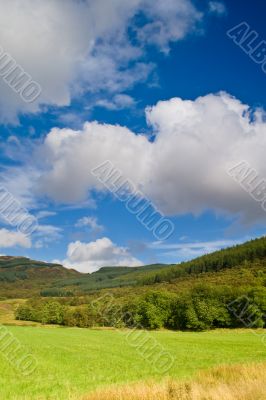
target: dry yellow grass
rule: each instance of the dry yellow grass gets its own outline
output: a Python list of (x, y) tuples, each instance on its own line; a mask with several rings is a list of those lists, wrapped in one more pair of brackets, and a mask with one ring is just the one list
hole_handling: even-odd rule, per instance
[(230, 366), (221, 366), (208, 371), (201, 372), (194, 380), (186, 382), (178, 382), (171, 380), (158, 383), (153, 382), (109, 388), (91, 394), (81, 399), (84, 400), (178, 400), (266, 400), (266, 363), (259, 364), (240, 365)]

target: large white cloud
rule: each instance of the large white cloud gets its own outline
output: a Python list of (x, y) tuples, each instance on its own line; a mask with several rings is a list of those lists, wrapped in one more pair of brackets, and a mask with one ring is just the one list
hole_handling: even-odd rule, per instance
[(116, 246), (108, 237), (104, 237), (93, 242), (86, 243), (78, 241), (68, 244), (67, 257), (68, 258), (60, 262), (67, 268), (73, 268), (83, 273), (93, 272), (104, 266), (138, 266), (143, 265), (141, 261), (133, 257), (129, 252), (127, 248)]
[(167, 214), (193, 213), (199, 214), (208, 209), (214, 209), (220, 212), (241, 213), (246, 220), (264, 219), (266, 215), (258, 203), (235, 182), (227, 173), (229, 168), (244, 160), (257, 170), (261, 179), (266, 177), (266, 169), (264, 152), (266, 147), (266, 123), (262, 121), (265, 116), (263, 110), (256, 110), (255, 121), (252, 121), (248, 106), (224, 93), (217, 95), (212, 94), (199, 98), (194, 101), (186, 101), (176, 98), (169, 101), (161, 102), (147, 111), (148, 121), (158, 131), (153, 153), (153, 173), (148, 188), (148, 193)]
[(26, 248), (30, 248), (31, 246), (31, 241), (29, 237), (20, 232), (7, 230), (8, 229), (2, 228), (4, 229), (0, 229), (0, 248), (6, 248), (17, 247), (17, 246)]
[(257, 170), (261, 179), (266, 177), (265, 153), (266, 143), (266, 129), (265, 116), (263, 110), (257, 110), (251, 119), (249, 107), (224, 92), (217, 95), (210, 94), (192, 101), (178, 98), (160, 102), (155, 106), (147, 109), (147, 120), (156, 136), (154, 142), (149, 142), (146, 136), (138, 135), (123, 127), (88, 122), (81, 131), (53, 129), (47, 136), (42, 150), (43, 156), (47, 161), (46, 168), (39, 181), (39, 191), (58, 201), (69, 202), (85, 200), (92, 189), (100, 190), (104, 188), (89, 171), (109, 159), (122, 173), (125, 178), (129, 178), (164, 214), (171, 215), (190, 213), (197, 215), (209, 209), (233, 215), (240, 214), (246, 219), (253, 222), (265, 218), (265, 212), (227, 173), (228, 168), (246, 159), (251, 166)]
[[(152, 0), (34, 0), (0, 0), (0, 28), (1, 46), (5, 52), (9, 53), (15, 60), (42, 88), (41, 94), (34, 103), (24, 103), (18, 94), (13, 92), (1, 78), (0, 81), (0, 121), (5, 122), (14, 122), (18, 113), (38, 111), (40, 104), (63, 106), (70, 104), (71, 96), (80, 95), (85, 91), (93, 92), (104, 90), (119, 92), (134, 84), (135, 81), (146, 79), (153, 66), (140, 61), (146, 43), (151, 42), (163, 50), (168, 48), (169, 42), (182, 39), (202, 17), (189, 0), (166, 0), (162, 7)], [(140, 12), (145, 14), (149, 22), (137, 27), (134, 18)], [(138, 42), (133, 46), (126, 30), (129, 26), (137, 32)]]

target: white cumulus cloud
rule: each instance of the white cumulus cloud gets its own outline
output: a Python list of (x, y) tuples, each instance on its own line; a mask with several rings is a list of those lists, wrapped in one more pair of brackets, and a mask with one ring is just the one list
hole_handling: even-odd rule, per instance
[(86, 243), (78, 241), (70, 243), (68, 246), (67, 254), (67, 258), (61, 262), (66, 268), (73, 268), (84, 273), (90, 273), (95, 271), (102, 267), (107, 266), (138, 266), (143, 265), (141, 261), (132, 256), (127, 248), (118, 246), (112, 242), (108, 237), (104, 237), (93, 242)]
[(4, 228), (0, 230), (0, 248), (6, 248), (17, 247), (17, 246), (25, 248), (30, 248), (31, 246), (31, 239), (22, 233), (17, 231), (11, 231)]

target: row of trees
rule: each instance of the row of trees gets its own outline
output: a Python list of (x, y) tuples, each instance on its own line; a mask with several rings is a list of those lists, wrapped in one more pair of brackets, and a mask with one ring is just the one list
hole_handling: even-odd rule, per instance
[(253, 328), (264, 327), (266, 323), (266, 289), (261, 287), (234, 290), (229, 287), (218, 287), (201, 285), (180, 294), (170, 293), (163, 291), (151, 291), (130, 301), (126, 301), (108, 294), (95, 299), (88, 304), (77, 306), (71, 306), (58, 300), (36, 299), (30, 300), (18, 308), (16, 314), (16, 319), (35, 321), (47, 324), (55, 324), (82, 327), (105, 326), (151, 329), (157, 329), (164, 328), (178, 330), (205, 330), (223, 327), (233, 328), (238, 327), (248, 327)]

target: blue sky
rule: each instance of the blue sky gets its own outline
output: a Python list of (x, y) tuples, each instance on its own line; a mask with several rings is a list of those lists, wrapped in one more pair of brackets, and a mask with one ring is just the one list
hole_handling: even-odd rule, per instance
[[(266, 76), (260, 64), (255, 62), (226, 32), (244, 21), (257, 36), (253, 49), (266, 39), (265, 18), (266, 6), (259, 0), (243, 2), (239, 0), (210, 1), (168, 0), (161, 5), (149, 0), (66, 0), (63, 7), (55, 0), (45, 2), (27, 0), (23, 9), (16, 7), (16, 1), (1, 2), (0, 31), (0, 64), (1, 184), (25, 210), (39, 222), (37, 228), (27, 236), (5, 218), (0, 209), (0, 254), (21, 255), (47, 261), (57, 261), (83, 272), (91, 272), (105, 265), (138, 265), (149, 263), (175, 263), (265, 234), (266, 214), (260, 201), (256, 201), (251, 193), (228, 175), (227, 170), (243, 160), (255, 171), (258, 180), (266, 179), (265, 155), (266, 135), (265, 113), (266, 103)], [(160, 240), (138, 220), (116, 196), (92, 175), (90, 171), (108, 160), (119, 170), (124, 180), (130, 180), (137, 191), (159, 211), (162, 218), (171, 221), (175, 231), (165, 240)], [(9, 57), (12, 68), (19, 67), (41, 88), (35, 101), (28, 102), (5, 81), (2, 68)]]

